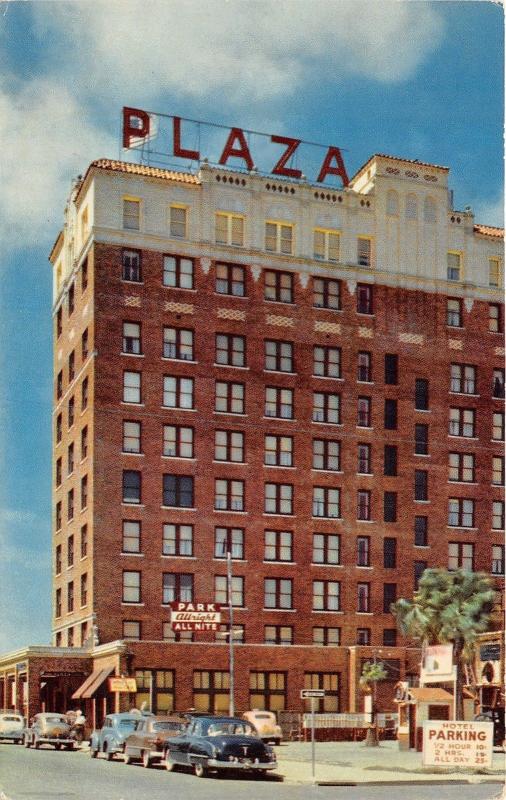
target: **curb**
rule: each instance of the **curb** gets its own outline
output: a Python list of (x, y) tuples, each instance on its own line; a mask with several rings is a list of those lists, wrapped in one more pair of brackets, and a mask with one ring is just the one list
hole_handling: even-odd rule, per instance
[(407, 786), (436, 785), (442, 786), (449, 785), (465, 785), (492, 784), (503, 785), (504, 781), (498, 778), (494, 779), (488, 779), (476, 781), (464, 780), (448, 780), (444, 781), (438, 780), (419, 780), (401, 781), (397, 780), (349, 782), (341, 781), (317, 781), (315, 785), (322, 786), (399, 786), (405, 785)]

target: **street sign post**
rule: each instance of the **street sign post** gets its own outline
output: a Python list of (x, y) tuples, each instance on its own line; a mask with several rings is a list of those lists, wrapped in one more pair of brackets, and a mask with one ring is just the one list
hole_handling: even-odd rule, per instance
[(302, 689), (300, 693), (301, 699), (310, 699), (311, 703), (311, 752), (312, 774), (312, 781), (315, 782), (315, 700), (320, 699), (325, 697), (325, 690), (315, 689)]

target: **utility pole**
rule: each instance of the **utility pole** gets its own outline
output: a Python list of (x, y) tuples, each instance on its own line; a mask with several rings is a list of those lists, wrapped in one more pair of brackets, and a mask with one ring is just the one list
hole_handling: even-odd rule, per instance
[(234, 639), (233, 616), (232, 585), (232, 561), (231, 544), (229, 540), (227, 543), (227, 589), (228, 599), (229, 621), (229, 710), (229, 714), (232, 718), (235, 714), (234, 689)]

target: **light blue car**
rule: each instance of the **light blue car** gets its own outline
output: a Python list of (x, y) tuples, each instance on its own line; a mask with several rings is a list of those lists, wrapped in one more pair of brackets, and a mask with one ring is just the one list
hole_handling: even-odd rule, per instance
[(136, 729), (137, 725), (142, 718), (140, 713), (124, 712), (126, 713), (115, 713), (107, 715), (101, 729), (93, 731), (90, 738), (90, 754), (92, 758), (96, 758), (100, 752), (105, 755), (106, 760), (111, 760), (116, 753), (124, 754), (125, 742), (126, 738)]

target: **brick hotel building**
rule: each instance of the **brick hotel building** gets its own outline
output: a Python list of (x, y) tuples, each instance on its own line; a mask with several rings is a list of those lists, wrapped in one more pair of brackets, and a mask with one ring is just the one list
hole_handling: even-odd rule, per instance
[[(321, 710), (362, 710), (357, 681), (363, 660), (376, 655), (389, 665), (389, 680), (382, 684), (381, 705), (391, 709), (393, 683), (418, 673), (419, 652), (400, 639), (389, 609), (395, 598), (411, 596), (425, 567), (470, 568), (496, 575), (499, 590), (504, 567), (504, 465), (503, 230), (476, 224), (471, 210), (453, 210), (447, 168), (376, 154), (340, 190), (202, 165), (197, 175), (109, 160), (95, 161), (75, 186), (51, 258), (54, 270), (53, 653), (82, 664), (71, 685), (83, 702), (100, 698), (100, 712), (148, 699), (154, 710), (228, 708), (227, 610), (223, 612), (225, 634), (173, 632), (168, 604), (175, 599), (227, 603), (227, 548), (232, 554), (237, 708), (301, 709), (300, 688), (326, 688)], [(104, 678), (113, 673), (136, 676), (138, 696), (108, 695)]]

